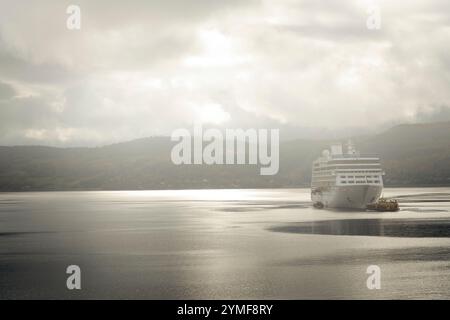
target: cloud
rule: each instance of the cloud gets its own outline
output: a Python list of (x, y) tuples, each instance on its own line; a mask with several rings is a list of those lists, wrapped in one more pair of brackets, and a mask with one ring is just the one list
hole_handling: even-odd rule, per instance
[(81, 31), (71, 31), (66, 28), (66, 2), (42, 1), (9, 2), (0, 0), (0, 144), (32, 143), (66, 145), (93, 145), (114, 142), (152, 135), (169, 135), (176, 127), (190, 127), (198, 121), (221, 128), (280, 128), (282, 137), (288, 138), (332, 136), (341, 132), (377, 130), (389, 124), (413, 121), (450, 120), (445, 106), (450, 105), (449, 83), (450, 79), (450, 3), (444, 0), (418, 1), (377, 1), (381, 11), (381, 30), (368, 30), (366, 26), (367, 10), (372, 1), (356, 1), (337, 2), (305, 0), (301, 1), (239, 1), (184, 0), (172, 1), (78, 1), (81, 11)]
[(450, 106), (446, 105), (441, 105), (437, 106), (426, 106), (417, 110), (413, 117), (413, 120), (419, 122), (433, 122), (450, 121)]

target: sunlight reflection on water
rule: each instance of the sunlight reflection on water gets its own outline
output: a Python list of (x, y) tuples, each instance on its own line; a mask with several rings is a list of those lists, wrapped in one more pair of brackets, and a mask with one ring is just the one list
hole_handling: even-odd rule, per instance
[[(384, 196), (400, 197), (401, 211), (393, 213), (335, 210), (320, 210), (312, 208), (309, 197), (309, 189), (135, 191), (0, 193), (0, 298), (185, 298), (189, 299), (332, 298), (450, 298), (449, 252), (450, 188), (385, 189)], [(84, 289), (75, 295), (65, 289), (65, 266), (76, 263), (83, 269)], [(379, 263), (383, 273), (383, 290), (369, 291), (365, 286), (366, 266)]]

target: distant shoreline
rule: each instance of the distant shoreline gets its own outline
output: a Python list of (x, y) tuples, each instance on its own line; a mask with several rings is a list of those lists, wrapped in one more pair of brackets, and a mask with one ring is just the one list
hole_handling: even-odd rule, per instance
[[(96, 189), (44, 189), (22, 190), (1, 190), (0, 194), (5, 193), (17, 193), (50, 192), (121, 192), (144, 191), (191, 191), (214, 190), (271, 190), (300, 189), (310, 189), (310, 186), (296, 186), (294, 187), (250, 187), (228, 188), (225, 187), (221, 188), (201, 188), (179, 189), (175, 188), (159, 189)], [(450, 184), (448, 185), (404, 185), (388, 186), (384, 186), (384, 189), (390, 189), (413, 188), (449, 188)]]

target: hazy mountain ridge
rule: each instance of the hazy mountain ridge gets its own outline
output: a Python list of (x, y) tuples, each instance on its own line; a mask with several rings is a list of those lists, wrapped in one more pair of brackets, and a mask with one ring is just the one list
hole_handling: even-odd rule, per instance
[[(35, 146), (0, 147), (0, 191), (63, 190), (108, 190), (131, 189), (178, 189), (201, 188), (257, 188), (302, 187), (310, 185), (311, 163), (331, 141), (299, 140), (280, 142), (280, 169), (278, 174), (273, 176), (259, 176), (259, 166), (251, 165), (173, 165), (170, 159), (171, 148), (175, 144), (166, 137), (142, 139), (95, 148), (58, 148)], [(450, 185), (450, 121), (441, 123), (400, 125), (392, 128), (380, 134), (368, 136), (352, 138), (359, 150), (380, 155), (386, 175), (385, 182), (386, 186), (443, 185)]]

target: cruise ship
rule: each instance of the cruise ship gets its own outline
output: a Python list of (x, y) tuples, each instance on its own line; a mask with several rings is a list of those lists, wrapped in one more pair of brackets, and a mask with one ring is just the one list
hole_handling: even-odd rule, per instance
[(344, 145), (340, 144), (336, 144), (331, 146), (330, 150), (324, 150), (319, 158), (313, 162), (311, 189), (311, 198), (315, 207), (336, 208), (344, 208), (365, 209), (368, 204), (375, 203), (380, 197), (383, 187), (383, 182), (382, 177), (384, 173), (381, 166), (379, 157), (366, 155), (362, 155), (356, 150), (351, 142)]

